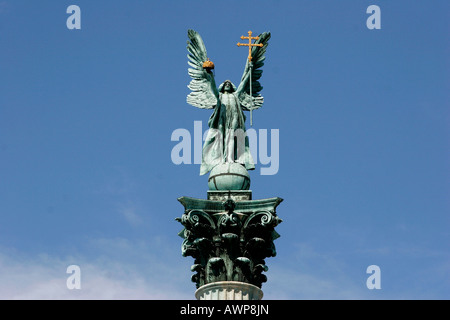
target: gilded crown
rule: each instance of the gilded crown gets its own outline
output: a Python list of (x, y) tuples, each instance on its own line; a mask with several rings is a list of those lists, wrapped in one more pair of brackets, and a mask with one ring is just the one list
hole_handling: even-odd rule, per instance
[(213, 68), (214, 70), (214, 64), (208, 57), (207, 62), (206, 60), (203, 64), (203, 68), (207, 70), (208, 71), (212, 70)]

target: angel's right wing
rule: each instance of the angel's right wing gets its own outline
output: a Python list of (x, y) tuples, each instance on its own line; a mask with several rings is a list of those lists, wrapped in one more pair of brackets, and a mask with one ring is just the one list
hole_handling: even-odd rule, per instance
[(188, 64), (192, 67), (187, 70), (192, 79), (188, 87), (192, 92), (187, 97), (187, 103), (199, 108), (206, 109), (212, 109), (218, 104), (219, 96), (215, 83), (214, 76), (211, 71), (207, 71), (203, 68), (203, 64), (207, 59), (207, 52), (203, 41), (198, 32), (192, 30), (188, 30), (188, 37), (189, 39), (187, 48), (189, 53), (188, 56)]

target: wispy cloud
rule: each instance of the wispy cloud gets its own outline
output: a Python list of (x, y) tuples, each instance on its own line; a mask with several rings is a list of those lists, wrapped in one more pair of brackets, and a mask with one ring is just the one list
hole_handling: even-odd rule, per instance
[(286, 300), (284, 299), (307, 300), (340, 299), (349, 300), (367, 299), (368, 296), (363, 287), (355, 284), (355, 281), (341, 275), (334, 275), (334, 276), (302, 270), (297, 270), (279, 265), (269, 270), (268, 277), (268, 282), (263, 288), (265, 299)]
[(119, 212), (131, 226), (136, 227), (140, 225), (143, 221), (143, 220), (140, 215), (138, 215), (136, 206), (130, 203), (128, 203), (124, 205), (120, 205), (118, 210)]
[(302, 300), (321, 299), (365, 299), (369, 297), (365, 287), (365, 283), (348, 275), (346, 271), (346, 267), (344, 262), (332, 256), (320, 252), (310, 245), (306, 243), (298, 243), (296, 252), (291, 253), (289, 258), (291, 263), (285, 263), (283, 264), (275, 263), (271, 266), (270, 260), (268, 261), (269, 269), (267, 275), (269, 279), (267, 284), (263, 288), (266, 299), (298, 299)]
[[(265, 299), (342, 299), (346, 300), (375, 299), (448, 299), (450, 261), (448, 253), (437, 249), (429, 250), (425, 247), (408, 246), (374, 247), (363, 250), (359, 248), (350, 251), (329, 253), (323, 251), (309, 243), (298, 243), (292, 251), (285, 257), (278, 257), (274, 263), (268, 260), (268, 281), (263, 287)], [(369, 276), (366, 272), (366, 268), (372, 263), (379, 264), (381, 271), (381, 290), (369, 290), (366, 285), (366, 281)], [(405, 271), (413, 272), (415, 277), (405, 276)], [(289, 259), (289, 263), (280, 263), (281, 259)]]
[[(179, 272), (177, 264), (169, 260), (164, 260), (164, 256), (156, 257), (148, 253), (148, 247), (141, 243), (135, 243), (122, 239), (99, 239), (90, 241), (96, 252), (101, 253), (95, 260), (85, 256), (68, 256), (63, 258), (56, 256), (44, 255), (28, 256), (9, 250), (0, 249), (0, 299), (133, 299), (193, 299), (194, 287), (182, 285), (187, 281), (183, 281), (177, 276)], [(81, 290), (69, 290), (66, 285), (67, 278), (71, 275), (66, 273), (67, 267), (73, 264), (79, 265), (81, 270)], [(138, 256), (144, 257), (141, 261), (137, 261)], [(125, 259), (118, 259), (123, 255)], [(116, 255), (109, 254), (115, 251)], [(128, 252), (127, 256), (123, 252)]]
[[(178, 245), (159, 235), (155, 235), (152, 239), (132, 240), (124, 238), (92, 238), (85, 240), (83, 254), (75, 253), (71, 255), (57, 254), (47, 254), (31, 255), (11, 249), (0, 247), (0, 299), (188, 299), (194, 299), (195, 286), (189, 279), (191, 274), (189, 268), (194, 260), (181, 257)], [(436, 262), (419, 273), (417, 279), (412, 283), (395, 277), (399, 270), (393, 270), (391, 266), (382, 268), (382, 290), (368, 290), (365, 284), (367, 276), (364, 265), (352, 266), (355, 260), (346, 260), (345, 256), (325, 253), (309, 243), (299, 243), (293, 250), (266, 261), (269, 268), (267, 274), (268, 282), (263, 285), (264, 299), (357, 299), (417, 299), (449, 296), (440, 294), (448, 285), (448, 260), (434, 254)], [(79, 265), (81, 269), (81, 290), (69, 290), (66, 286), (67, 279), (70, 275), (66, 273), (67, 267), (72, 264)], [(436, 282), (436, 292), (422, 292), (430, 286), (424, 282), (432, 280)], [(382, 256), (387, 254), (382, 250)]]

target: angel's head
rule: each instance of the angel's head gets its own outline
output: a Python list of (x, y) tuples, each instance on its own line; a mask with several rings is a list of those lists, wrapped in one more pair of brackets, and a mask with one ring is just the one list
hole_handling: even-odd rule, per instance
[(230, 93), (236, 91), (236, 87), (234, 85), (230, 80), (225, 80), (219, 87), (219, 92), (224, 93), (224, 92), (228, 92)]

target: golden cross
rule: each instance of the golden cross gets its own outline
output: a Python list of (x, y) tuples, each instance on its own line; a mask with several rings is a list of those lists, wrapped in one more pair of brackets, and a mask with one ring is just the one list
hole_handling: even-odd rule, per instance
[(249, 43), (237, 43), (238, 46), (248, 46), (249, 48), (249, 53), (248, 60), (250, 61), (252, 60), (251, 51), (252, 47), (255, 46), (261, 47), (264, 45), (262, 44), (256, 44), (252, 43), (252, 40), (258, 40), (259, 38), (258, 36), (254, 37), (252, 37), (252, 31), (248, 31), (248, 37), (241, 36), (240, 38), (243, 40), (248, 39), (249, 41)]

